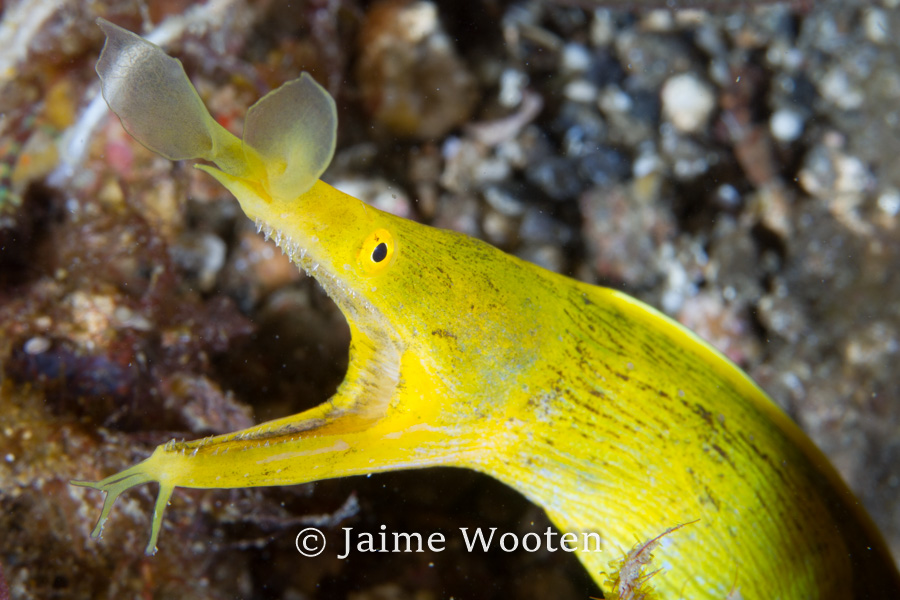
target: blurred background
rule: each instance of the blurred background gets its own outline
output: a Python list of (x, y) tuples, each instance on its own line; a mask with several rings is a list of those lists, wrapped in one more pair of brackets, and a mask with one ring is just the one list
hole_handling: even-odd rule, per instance
[[(100, 541), (89, 540), (103, 494), (67, 485), (70, 479), (99, 479), (141, 460), (163, 441), (227, 432), (325, 401), (344, 376), (349, 335), (342, 316), (320, 289), (259, 235), (224, 189), (188, 164), (161, 159), (130, 139), (102, 101), (94, 66), (103, 42), (97, 15), (147, 36), (180, 59), (217, 121), (240, 135), (245, 110), (264, 93), (307, 70), (336, 98), (340, 119), (337, 155), (323, 179), (377, 207), (429, 224), (465, 232), (554, 271), (626, 291), (679, 319), (749, 372), (833, 460), (900, 556), (900, 388), (895, 367), (900, 353), (900, 13), (897, 0), (766, 3), (744, 1), (452, 0), (136, 1), (6, 0), (0, 29), (0, 598), (283, 598), (290, 599), (585, 598), (602, 595), (573, 555), (560, 553), (467, 553), (459, 542), (441, 553), (352, 555), (346, 562), (335, 559), (345, 526), (361, 531), (457, 532), (459, 527), (497, 527), (502, 531), (545, 531), (544, 513), (507, 488), (473, 472), (437, 469), (253, 490), (177, 490), (166, 516), (157, 557), (144, 557), (155, 486), (142, 486), (121, 497)], [(301, 558), (292, 545), (298, 531), (309, 524), (324, 528), (331, 548), (315, 559)]]

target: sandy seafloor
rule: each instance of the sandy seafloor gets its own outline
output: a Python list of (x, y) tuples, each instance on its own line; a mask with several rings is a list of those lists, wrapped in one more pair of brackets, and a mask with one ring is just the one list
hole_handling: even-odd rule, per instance
[(101, 541), (89, 540), (102, 495), (68, 486), (70, 478), (99, 479), (137, 461), (165, 440), (225, 432), (318, 404), (342, 379), (349, 337), (343, 318), (320, 289), (259, 236), (228, 193), (188, 164), (160, 159), (131, 140), (99, 101), (94, 65), (103, 42), (96, 15), (154, 37), (182, 62), (218, 121), (238, 133), (246, 110), (258, 97), (307, 69), (337, 98), (340, 122), (337, 156), (324, 179), (388, 211), (485, 239), (506, 251), (582, 280), (623, 289), (686, 323), (744, 368), (831, 458), (900, 556), (900, 238), (900, 16), (897, 0), (807, 2), (756, 6), (751, 2), (673, 3), (712, 6), (713, 10), (654, 10), (650, 1), (631, 14), (615, 2), (566, 1), (362, 2), (356, 0), (91, 2), (23, 0), (4, 3), (0, 36), (0, 598), (571, 598), (600, 595), (574, 556), (558, 553), (467, 553), (458, 544), (441, 553), (299, 557), (292, 546), (297, 530), (320, 523), (337, 544), (341, 527), (427, 532), (479, 526), (511, 531), (547, 528), (545, 515), (507, 487), (472, 472), (433, 469), (280, 488), (175, 492), (155, 558), (142, 555), (155, 488), (145, 485), (121, 498)]

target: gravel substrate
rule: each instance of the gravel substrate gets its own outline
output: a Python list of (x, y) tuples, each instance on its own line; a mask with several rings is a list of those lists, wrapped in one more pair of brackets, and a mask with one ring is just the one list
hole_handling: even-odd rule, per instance
[(482, 476), (454, 470), (431, 470), (272, 489), (176, 492), (155, 559), (143, 558), (152, 490), (128, 492), (99, 543), (86, 538), (99, 511), (100, 495), (66, 485), (71, 478), (98, 479), (133, 463), (170, 437), (196, 438), (298, 411), (323, 401), (343, 378), (349, 334), (340, 314), (311, 280), (297, 272), (273, 245), (262, 241), (227, 192), (188, 165), (159, 159), (130, 139), (104, 108), (93, 69), (103, 37), (92, 21), (98, 14), (153, 38), (180, 59), (218, 121), (239, 133), (245, 109), (264, 93), (307, 69), (336, 97), (340, 115), (339, 149), (325, 180), (386, 210), (429, 224), (463, 231), (554, 271), (627, 291), (687, 324), (746, 370), (831, 458), (900, 556), (900, 388), (895, 370), (900, 351), (900, 54), (898, 0), (811, 3), (679, 2), (712, 10), (655, 10), (662, 2), (636, 2), (624, 13), (621, 2), (480, 0), (427, 2), (336, 0), (241, 2), (236, 0), (79, 3), (23, 0), (5, 5), (0, 40), (0, 532), (0, 598), (103, 597), (262, 598), (585, 598), (600, 594), (573, 556), (514, 554), (473, 555), (458, 547), (439, 554), (300, 560), (292, 544), (303, 524), (328, 524), (338, 544), (342, 523), (369, 530), (432, 531), (470, 525), (521, 531), (546, 528), (546, 517), (517, 494)]

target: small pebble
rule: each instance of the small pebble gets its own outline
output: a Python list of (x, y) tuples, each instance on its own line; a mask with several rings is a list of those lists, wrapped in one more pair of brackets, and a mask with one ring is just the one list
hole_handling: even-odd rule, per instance
[(835, 182), (835, 191), (840, 194), (862, 194), (871, 183), (871, 176), (865, 164), (858, 158), (854, 156), (844, 155), (839, 155), (835, 163), (837, 175)]
[(673, 15), (673, 11), (666, 9), (656, 9), (646, 13), (641, 22), (642, 28), (648, 31), (659, 32), (667, 32), (672, 30), (675, 22)]
[(51, 341), (44, 337), (38, 336), (30, 339), (24, 344), (24, 351), (30, 355), (37, 355), (45, 352), (51, 347)]
[(894, 189), (889, 189), (880, 194), (877, 201), (877, 204), (880, 210), (891, 217), (895, 217), (900, 211), (900, 190)]
[(564, 73), (581, 73), (587, 70), (591, 65), (591, 57), (589, 52), (585, 46), (577, 43), (568, 43), (563, 49), (561, 59), (561, 68)]
[(691, 73), (685, 73), (670, 78), (665, 82), (661, 93), (663, 113), (672, 124), (680, 131), (686, 133), (697, 133), (705, 127), (715, 106), (716, 100), (712, 88), (697, 76)]
[(598, 9), (594, 11), (590, 29), (590, 36), (591, 44), (596, 47), (609, 45), (614, 41), (616, 33), (616, 29), (613, 15), (609, 9)]
[(173, 248), (173, 256), (177, 264), (190, 273), (201, 291), (209, 291), (214, 286), (218, 275), (225, 263), (227, 248), (225, 242), (217, 235), (207, 232), (184, 234)]
[(482, 229), (489, 240), (493, 245), (503, 246), (507, 244), (512, 236), (513, 230), (512, 225), (507, 217), (497, 212), (492, 211), (488, 211), (482, 221)]
[(575, 102), (591, 103), (596, 102), (598, 95), (598, 91), (596, 87), (588, 81), (581, 79), (577, 79), (568, 83), (565, 87), (563, 93), (566, 98)]
[(616, 85), (610, 85), (603, 89), (598, 100), (598, 105), (601, 110), (608, 113), (624, 113), (632, 109), (633, 101), (629, 95)]
[(486, 201), (494, 210), (503, 215), (509, 217), (516, 217), (521, 215), (524, 211), (524, 206), (522, 202), (514, 193), (509, 190), (499, 186), (492, 185), (485, 188), (483, 194)]
[(889, 40), (889, 23), (887, 14), (883, 10), (873, 7), (866, 9), (864, 20), (865, 30), (866, 37), (871, 41), (880, 44)]
[(775, 139), (784, 142), (792, 142), (799, 138), (802, 133), (804, 128), (803, 116), (797, 111), (789, 109), (780, 109), (773, 113), (770, 119), (770, 129)]
[(882, 321), (875, 321), (853, 332), (844, 348), (844, 355), (847, 362), (853, 366), (864, 367), (871, 367), (880, 362), (889, 360), (900, 351), (900, 343), (897, 330), (890, 323)]
[(715, 196), (717, 202), (723, 207), (729, 209), (735, 209), (739, 207), (741, 202), (741, 196), (739, 191), (731, 184), (723, 184), (717, 188)]
[(637, 179), (644, 177), (656, 171), (661, 171), (665, 165), (655, 150), (643, 153), (634, 161), (632, 168), (632, 174)]
[(840, 66), (835, 66), (825, 75), (819, 83), (819, 90), (823, 97), (842, 110), (854, 110), (861, 107), (865, 99), (863, 91), (851, 82), (847, 72)]
[(695, 296), (697, 291), (696, 286), (691, 280), (683, 264), (676, 261), (671, 261), (666, 276), (666, 282), (664, 291), (662, 292), (661, 301), (662, 308), (666, 313), (671, 315), (676, 313), (681, 310), (686, 299)]
[(503, 71), (500, 77), (499, 84), (499, 93), (498, 100), (501, 105), (508, 108), (513, 108), (519, 105), (522, 99), (522, 92), (528, 82), (528, 78), (526, 74), (516, 69), (509, 68)]

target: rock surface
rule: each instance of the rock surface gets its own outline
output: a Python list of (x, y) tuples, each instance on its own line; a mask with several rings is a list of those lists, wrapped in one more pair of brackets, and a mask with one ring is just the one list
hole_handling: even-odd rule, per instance
[(512, 491), (472, 472), (429, 470), (274, 489), (178, 491), (168, 512), (157, 557), (143, 557), (154, 489), (140, 488), (121, 499), (101, 541), (87, 538), (100, 509), (100, 495), (66, 484), (72, 478), (97, 479), (138, 461), (167, 438), (198, 437), (298, 411), (324, 401), (343, 377), (349, 334), (340, 314), (320, 290), (256, 233), (224, 190), (187, 165), (159, 159), (131, 140), (102, 108), (93, 66), (102, 43), (94, 12), (133, 30), (153, 27), (161, 45), (180, 58), (219, 122), (239, 132), (245, 109), (263, 93), (307, 69), (337, 98), (341, 121), (337, 158), (326, 175), (385, 208), (424, 222), (483, 237), (504, 250), (580, 279), (624, 289), (692, 326), (748, 371), (830, 456), (900, 555), (900, 389), (894, 369), (900, 352), (900, 45), (897, 1), (829, 0), (801, 5), (713, 1), (715, 10), (656, 10), (663, 2), (608, 3), (588, 11), (573, 2), (311, 0), (307, 2), (93, 2), (23, 0), (5, 7), (0, 36), (19, 45), (0, 62), (0, 529), (0, 597), (364, 598), (584, 598), (600, 594), (574, 557), (548, 554), (470, 554), (457, 547), (438, 553), (300, 559), (292, 543), (302, 525), (324, 522), (333, 548), (340, 544), (340, 526), (427, 532), (480, 526), (518, 532), (546, 529), (546, 517)]

